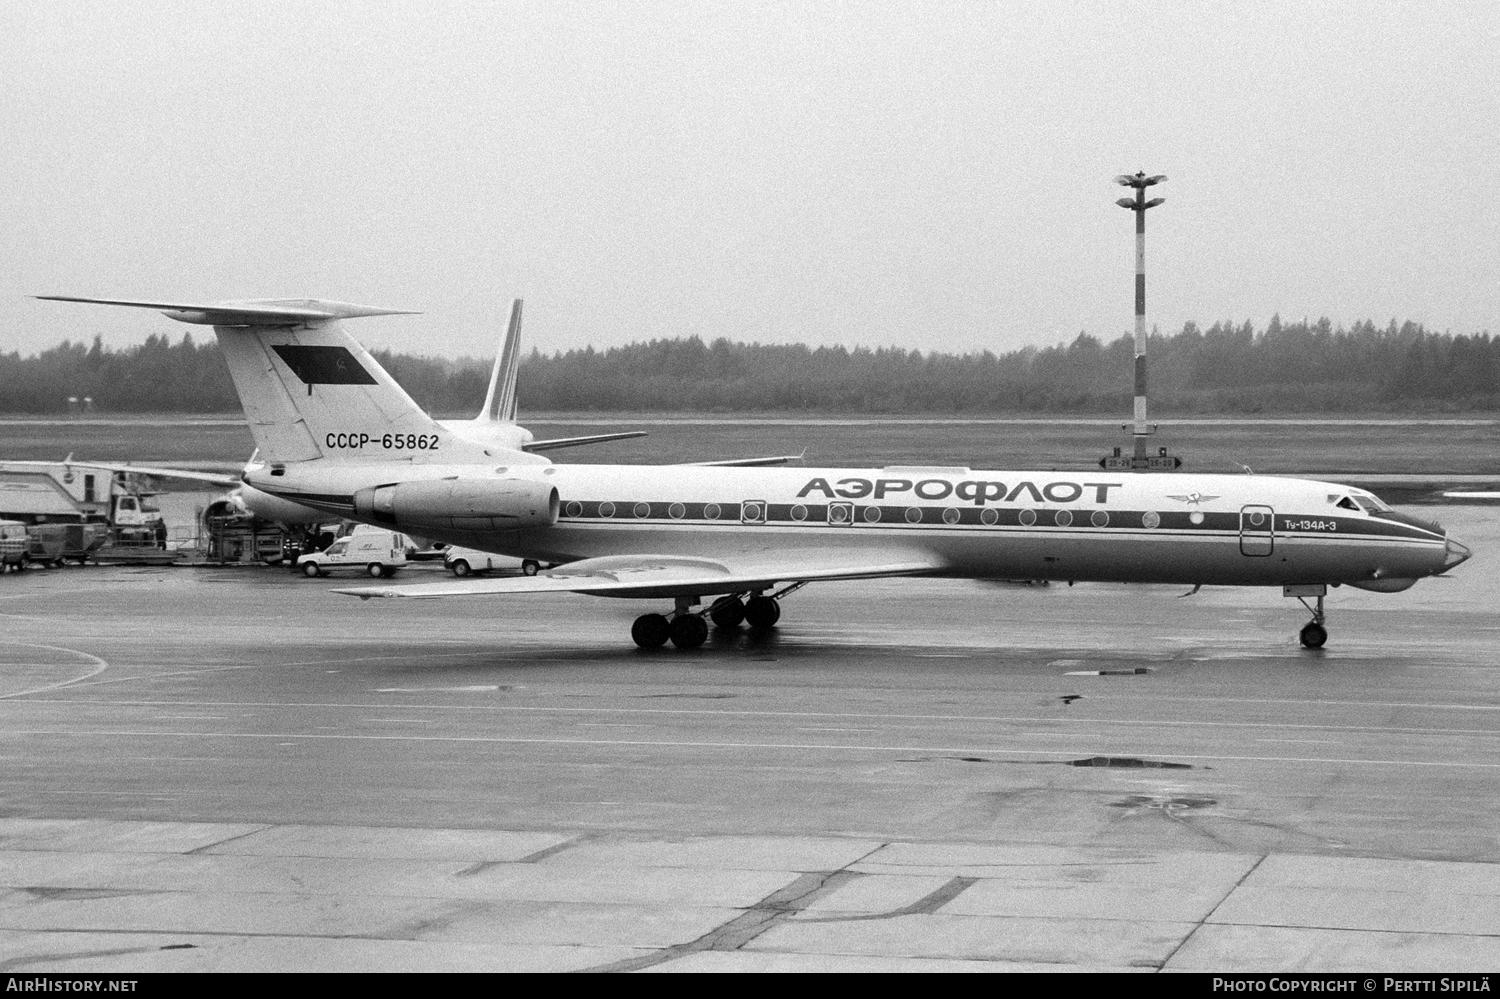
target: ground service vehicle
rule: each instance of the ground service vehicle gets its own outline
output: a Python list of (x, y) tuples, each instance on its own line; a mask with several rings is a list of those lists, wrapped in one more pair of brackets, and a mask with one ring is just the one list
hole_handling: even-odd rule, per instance
[(544, 567), (551, 567), (533, 559), (523, 559), (491, 553), (471, 548), (449, 547), (444, 556), (445, 567), (456, 577), (460, 577), (493, 571), (517, 570), (524, 575), (533, 576)]
[(19, 570), (25, 568), (29, 555), (30, 542), (26, 525), (20, 521), (0, 520), (0, 572), (12, 569)]
[(60, 462), (30, 461), (0, 461), (0, 518), (19, 521), (30, 527), (31, 561), (58, 563), (69, 560), (83, 561), (106, 544), (139, 550), (165, 548), (166, 527), (149, 494), (140, 489), (136, 475), (107, 466), (65, 460)]
[(407, 564), (408, 539), (402, 534), (391, 531), (367, 528), (336, 540), (326, 550), (302, 555), (297, 562), (300, 572), (309, 577), (323, 576), (336, 569), (350, 568), (364, 571), (373, 578), (389, 577)]

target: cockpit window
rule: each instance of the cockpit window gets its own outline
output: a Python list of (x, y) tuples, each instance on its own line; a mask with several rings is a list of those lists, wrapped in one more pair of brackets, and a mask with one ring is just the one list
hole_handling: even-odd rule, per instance
[(1375, 496), (1368, 494), (1353, 494), (1340, 497), (1336, 494), (1327, 497), (1335, 506), (1342, 509), (1373, 514), (1381, 512), (1389, 512), (1391, 508)]

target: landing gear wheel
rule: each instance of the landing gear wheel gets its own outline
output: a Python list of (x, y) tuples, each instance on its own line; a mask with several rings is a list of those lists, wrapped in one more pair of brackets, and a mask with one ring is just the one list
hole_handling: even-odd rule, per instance
[(455, 577), (465, 577), (469, 575), (471, 571), (471, 567), (467, 561), (463, 559), (459, 559), (452, 562), (450, 566), (450, 570)]
[(541, 565), (535, 560), (524, 560), (522, 564), (521, 570), (524, 575), (529, 577), (537, 575)]
[(1328, 637), (1327, 629), (1317, 622), (1311, 622), (1304, 626), (1300, 633), (1300, 641), (1303, 646), (1310, 649), (1318, 649), (1323, 647)]
[(745, 604), (738, 598), (725, 601), (717, 605), (708, 613), (715, 627), (727, 630), (735, 629), (745, 620), (746, 614)]
[(671, 625), (663, 614), (645, 614), (635, 620), (631, 630), (632, 639), (641, 649), (652, 649), (661, 647), (669, 639)]
[(768, 597), (758, 596), (746, 601), (744, 614), (745, 620), (752, 630), (765, 630), (774, 626), (779, 619), (781, 611), (778, 602)]
[(302, 571), (305, 576), (309, 578), (315, 578), (321, 575), (320, 571), (316, 563), (312, 562), (308, 562), (303, 565)]
[(684, 651), (700, 647), (708, 638), (708, 625), (701, 616), (683, 614), (673, 618), (669, 626), (669, 636), (674, 646)]

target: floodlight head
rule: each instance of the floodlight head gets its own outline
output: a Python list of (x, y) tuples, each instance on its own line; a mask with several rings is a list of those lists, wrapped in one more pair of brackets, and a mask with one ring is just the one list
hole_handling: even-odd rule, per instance
[(1147, 185), (1153, 185), (1168, 179), (1165, 175), (1156, 175), (1146, 179), (1144, 183)]
[(1143, 208), (1149, 208), (1157, 206), (1165, 202), (1165, 198), (1156, 198), (1145, 202)]
[(1132, 209), (1137, 208), (1137, 203), (1135, 199), (1127, 198), (1122, 198), (1117, 200), (1116, 204), (1123, 208)]
[(1136, 182), (1136, 178), (1130, 175), (1118, 175), (1115, 179), (1117, 184), (1128, 187), (1135, 186)]

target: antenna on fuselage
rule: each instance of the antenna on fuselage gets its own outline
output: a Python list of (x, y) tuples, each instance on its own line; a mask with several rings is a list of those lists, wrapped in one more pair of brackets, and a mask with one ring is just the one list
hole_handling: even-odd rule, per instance
[(1136, 250), (1134, 365), (1134, 424), (1121, 428), (1133, 434), (1134, 443), (1132, 456), (1124, 456), (1120, 447), (1113, 448), (1113, 455), (1101, 459), (1100, 467), (1112, 471), (1150, 471), (1173, 470), (1181, 465), (1181, 459), (1168, 454), (1166, 448), (1158, 448), (1156, 455), (1147, 455), (1147, 438), (1158, 429), (1147, 421), (1145, 294), (1145, 211), (1164, 203), (1164, 198), (1145, 199), (1146, 188), (1166, 180), (1165, 175), (1147, 177), (1143, 170), (1134, 175), (1120, 175), (1115, 178), (1117, 184), (1135, 189), (1134, 198), (1121, 198), (1115, 204), (1135, 212)]

